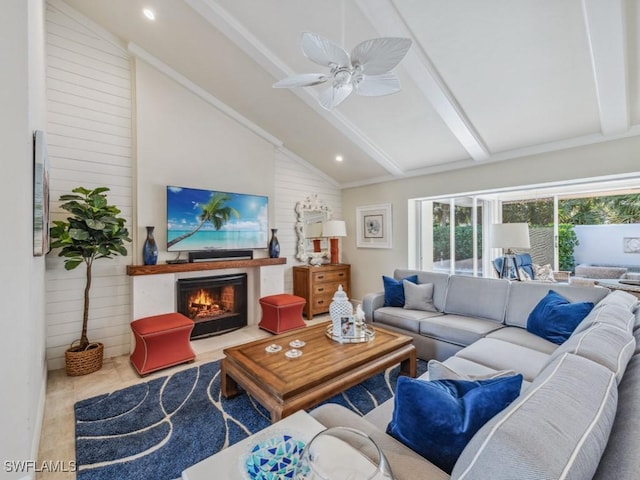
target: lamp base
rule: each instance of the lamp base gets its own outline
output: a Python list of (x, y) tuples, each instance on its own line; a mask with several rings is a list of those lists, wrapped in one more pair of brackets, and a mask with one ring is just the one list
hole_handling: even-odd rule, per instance
[(339, 239), (337, 238), (330, 238), (330, 263), (333, 264), (339, 264)]
[(500, 278), (511, 280), (511, 275), (510, 271), (513, 266), (516, 281), (521, 281), (520, 273), (517, 264), (516, 257), (515, 253), (510, 253), (508, 252), (504, 254), (503, 259), (502, 266), (500, 274)]

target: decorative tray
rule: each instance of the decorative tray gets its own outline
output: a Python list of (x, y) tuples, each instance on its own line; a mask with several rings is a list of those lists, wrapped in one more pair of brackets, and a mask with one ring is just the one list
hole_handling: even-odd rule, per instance
[(329, 323), (325, 332), (326, 336), (331, 339), (338, 342), (343, 343), (360, 343), (367, 342), (371, 340), (375, 337), (375, 331), (372, 326), (367, 325), (362, 326), (364, 327), (356, 327), (354, 336), (337, 336), (333, 335), (333, 326)]

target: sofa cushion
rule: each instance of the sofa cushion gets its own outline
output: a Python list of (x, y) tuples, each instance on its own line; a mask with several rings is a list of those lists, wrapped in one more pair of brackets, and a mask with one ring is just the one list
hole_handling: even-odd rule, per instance
[[(384, 289), (384, 306), (403, 307), (405, 302), (404, 289), (402, 281), (386, 276), (382, 276)], [(412, 275), (403, 279), (403, 280), (407, 280), (417, 284), (417, 275)]]
[(425, 284), (430, 283), (434, 285), (433, 299), (434, 307), (440, 312), (444, 311), (446, 295), (450, 276), (445, 273), (431, 272), (403, 269), (396, 269), (394, 272), (394, 279), (401, 279), (411, 275), (418, 275), (418, 284)]
[(403, 283), (405, 299), (404, 308), (425, 311), (438, 312), (433, 303), (433, 294), (434, 286), (432, 283), (422, 284), (415, 284), (407, 280), (403, 280)]
[(383, 307), (374, 311), (373, 318), (375, 323), (380, 323), (407, 330), (413, 332), (419, 333), (421, 321), (432, 316), (442, 316), (443, 314), (439, 312), (429, 312), (417, 310), (409, 310), (398, 307)]
[(587, 359), (570, 354), (564, 354), (547, 366), (524, 393), (505, 410), (488, 422), (472, 439), (462, 453), (452, 473), (452, 480), (495, 480), (588, 479), (593, 477), (607, 442), (615, 416), (617, 400), (615, 375), (606, 368)]
[(551, 289), (548, 294), (536, 305), (530, 314), (527, 323), (527, 330), (554, 343), (561, 344), (569, 338), (577, 326), (588, 314), (595, 305), (591, 302), (577, 302), (573, 303)]
[(446, 341), (457, 345), (466, 346), (485, 336), (492, 331), (502, 328), (502, 324), (495, 321), (482, 318), (477, 318), (452, 314), (445, 314), (447, 315), (434, 316), (422, 319), (419, 326), (421, 334), (440, 340)]
[(637, 297), (630, 293), (620, 290), (614, 290), (597, 304), (598, 306), (611, 305), (618, 305), (627, 309), (632, 310), (637, 305), (639, 301)]
[(428, 365), (428, 380), (472, 380), (470, 381), (498, 378), (515, 375), (517, 373), (512, 370), (501, 370), (497, 371), (488, 369), (489, 371), (482, 374), (464, 373), (461, 371), (457, 371), (449, 366), (437, 360), (429, 360)]
[(576, 328), (575, 333), (585, 330), (597, 323), (604, 323), (612, 325), (631, 333), (634, 327), (636, 320), (632, 310), (616, 302), (602, 304), (601, 301)]
[(489, 333), (486, 337), (498, 339), (507, 342), (518, 345), (544, 353), (549, 354), (553, 353), (558, 347), (558, 345), (529, 332), (526, 329), (518, 327), (505, 327)]
[(392, 420), (387, 428), (387, 432), (446, 472), (450, 472), (465, 446), (482, 425), (511, 403), (519, 395), (522, 379), (522, 375), (513, 375), (508, 377), (478, 381), (448, 380), (426, 381), (404, 377), (398, 377)]
[(587, 358), (609, 369), (615, 374), (618, 382), (622, 379), (627, 365), (636, 348), (636, 340), (630, 333), (610, 324), (596, 323), (589, 328), (573, 335), (552, 354), (549, 360), (551, 362), (559, 356), (567, 352)]
[(497, 322), (503, 322), (504, 318), (508, 291), (510, 282), (505, 279), (482, 278), (457, 275), (451, 275), (446, 297), (444, 313), (449, 313), (493, 320)]
[[(336, 426), (354, 428), (370, 436), (383, 451), (388, 461), (395, 478), (399, 480), (412, 480), (420, 476), (433, 480), (448, 480), (450, 476), (392, 437), (384, 433), (385, 428), (389, 421), (391, 414), (387, 417), (383, 425), (379, 426), (373, 424), (352, 411), (341, 405), (329, 403), (318, 407), (310, 412), (313, 417), (327, 428), (338, 427)], [(388, 402), (391, 409), (394, 405), (391, 398)]]
[[(638, 398), (640, 398), (640, 355), (635, 355), (628, 364), (624, 376), (618, 386), (618, 406), (612, 431), (604, 453), (599, 463), (594, 480), (636, 480), (640, 471), (640, 443), (639, 439), (640, 425), (640, 415), (638, 415)], [(640, 345), (640, 333), (636, 338), (636, 343)]]
[(522, 327), (526, 329), (528, 317), (531, 312), (541, 299), (545, 297), (551, 288), (558, 293), (572, 302), (588, 302), (597, 303), (607, 296), (608, 290), (604, 288), (582, 287), (554, 284), (552, 288), (549, 284), (530, 282), (513, 282), (510, 287), (508, 297), (505, 318), (505, 325)]
[(537, 376), (540, 371), (548, 362), (549, 355), (538, 351), (493, 338), (484, 338), (475, 342), (469, 346), (456, 353), (456, 357), (463, 358), (486, 366), (495, 370), (499, 370), (512, 369), (519, 373), (522, 373), (526, 381), (531, 381)]
[[(465, 358), (459, 357), (454, 355), (445, 360), (443, 364), (455, 371), (471, 377), (476, 376), (478, 377), (495, 375), (499, 372), (507, 371), (509, 369), (498, 370)], [(527, 389), (531, 382), (523, 378), (521, 392)], [(429, 379), (429, 373), (428, 371), (419, 377), (420, 378)]]

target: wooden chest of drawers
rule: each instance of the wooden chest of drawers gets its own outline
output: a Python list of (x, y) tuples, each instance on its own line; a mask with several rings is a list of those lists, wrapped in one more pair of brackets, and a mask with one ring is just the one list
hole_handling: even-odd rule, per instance
[(350, 285), (350, 265), (346, 264), (329, 264), (331, 265), (313, 266), (293, 266), (293, 275), (294, 295), (302, 297), (306, 299), (306, 304), (303, 310), (308, 320), (312, 319), (314, 314), (316, 314), (328, 312), (333, 296), (339, 285), (342, 285), (343, 289), (349, 297)]

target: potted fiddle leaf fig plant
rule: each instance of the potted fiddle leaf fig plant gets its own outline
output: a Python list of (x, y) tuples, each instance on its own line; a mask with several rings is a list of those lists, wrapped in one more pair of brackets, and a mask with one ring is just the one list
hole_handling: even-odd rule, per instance
[(65, 370), (70, 376), (84, 375), (99, 370), (102, 366), (104, 347), (102, 343), (93, 343), (88, 340), (87, 333), (90, 294), (93, 261), (103, 258), (111, 258), (116, 255), (128, 255), (124, 242), (131, 242), (124, 218), (118, 216), (121, 212), (116, 206), (108, 205), (106, 193), (110, 188), (101, 187), (90, 190), (83, 187), (78, 187), (72, 190), (73, 194), (60, 195), (61, 208), (71, 214), (65, 221), (60, 220), (54, 221), (50, 231), (51, 249), (60, 248), (58, 256), (65, 258), (64, 265), (66, 270), (72, 270), (84, 263), (86, 267), (86, 279), (84, 291), (84, 304), (82, 328), (80, 338), (74, 341), (65, 352)]

